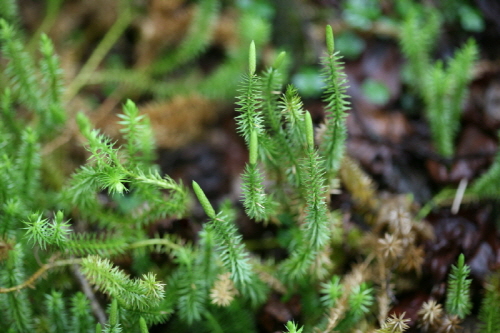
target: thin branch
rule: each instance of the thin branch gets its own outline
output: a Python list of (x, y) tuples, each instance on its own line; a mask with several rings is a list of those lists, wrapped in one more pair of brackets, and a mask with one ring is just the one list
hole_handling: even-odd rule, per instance
[(11, 292), (18, 291), (27, 287), (32, 287), (36, 280), (40, 278), (47, 270), (57, 267), (75, 264), (79, 264), (81, 261), (81, 259), (70, 259), (57, 261), (51, 263), (45, 264), (41, 267), (29, 278), (23, 283), (13, 287), (7, 288), (0, 288), (0, 293), (7, 293)]

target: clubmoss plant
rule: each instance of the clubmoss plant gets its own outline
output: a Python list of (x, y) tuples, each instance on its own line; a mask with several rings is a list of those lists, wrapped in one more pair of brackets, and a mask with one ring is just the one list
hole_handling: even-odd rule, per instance
[[(272, 296), (278, 295), (284, 303), (298, 294), (304, 313), (299, 324), (289, 321), (282, 329), (290, 332), (326, 331), (350, 332), (356, 329), (379, 332), (403, 332), (408, 328), (405, 315), (388, 313), (397, 289), (396, 282), (408, 274), (420, 274), (423, 252), (418, 240), (425, 239), (425, 224), (415, 220), (408, 201), (396, 199), (390, 202), (378, 198), (372, 182), (356, 163), (345, 156), (346, 118), (349, 106), (341, 57), (336, 50), (331, 26), (326, 27), (326, 53), (322, 60), (325, 89), (325, 118), (318, 131), (295, 88), (284, 84), (286, 54), (279, 54), (272, 65), (260, 72), (257, 51), (267, 35), (264, 27), (258, 42), (250, 44), (250, 52), (237, 50), (225, 70), (214, 74), (213, 82), (234, 74), (243, 58), (249, 65), (238, 90), (236, 119), (238, 130), (249, 150), (249, 160), (242, 174), (242, 203), (248, 219), (273, 227), (271, 243), (281, 254), (273, 259), (260, 259), (251, 242), (242, 237), (235, 205), (228, 203), (217, 206), (210, 201), (195, 181), (191, 188), (209, 220), (199, 225), (200, 232), (190, 241), (173, 234), (151, 232), (157, 222), (164, 219), (189, 218), (194, 201), (190, 189), (159, 170), (150, 121), (131, 100), (124, 101), (119, 119), (121, 141), (115, 141), (96, 129), (88, 115), (67, 113), (65, 102), (89, 82), (88, 71), (102, 60), (103, 50), (110, 47), (132, 18), (125, 12), (98, 53), (65, 92), (59, 62), (48, 36), (40, 35), (39, 57), (29, 53), (13, 20), (14, 2), (1, 2), (6, 10), (0, 23), (5, 84), (1, 86), (0, 141), (0, 296), (0, 332), (148, 332), (153, 325), (165, 324), (173, 331), (257, 332), (256, 314)], [(59, 188), (45, 182), (47, 157), (40, 152), (54, 134), (64, 132), (74, 121), (87, 158)], [(184, 42), (162, 62), (152, 64), (147, 75), (166, 73), (188, 63), (208, 45), (218, 11), (219, 1), (200, 0), (196, 17)], [(428, 328), (456, 325), (470, 312), (468, 269), (461, 255), (450, 276), (445, 312), (437, 303), (428, 303), (422, 318)], [(373, 233), (360, 240), (355, 231), (345, 232), (340, 226), (341, 214), (331, 208), (328, 201), (338, 175)], [(358, 252), (362, 261), (340, 277), (340, 267), (347, 265), (343, 252), (346, 247)], [(474, 47), (468, 46), (450, 64), (449, 71), (471, 61)], [(458, 105), (467, 81), (466, 74), (463, 79), (454, 78), (456, 95), (449, 104)], [(490, 317), (495, 298), (489, 296), (481, 316), (488, 327), (495, 327)], [(363, 253), (364, 241), (373, 245), (374, 254)], [(255, 16), (249, 15), (243, 24), (250, 25)], [(349, 241), (344, 249), (340, 243), (343, 238)], [(438, 315), (427, 315), (431, 309)]]
[(439, 32), (441, 18), (436, 9), (414, 5), (406, 16), (400, 36), (401, 47), (408, 60), (408, 69), (411, 79), (410, 84), (421, 97), (425, 104), (425, 113), (431, 129), (432, 138), (438, 152), (443, 156), (449, 158), (454, 155), (454, 141), (458, 132), (463, 105), (465, 99), (467, 95), (467, 87), (472, 78), (472, 69), (477, 57), (478, 51), (474, 41), (470, 40), (449, 59), (446, 66), (440, 61), (432, 62), (431, 57), (431, 52)]
[(471, 280), (467, 278), (471, 269), (464, 263), (464, 255), (460, 254), (457, 265), (452, 266), (452, 271), (450, 272), (447, 291), (446, 309), (449, 314), (458, 316), (461, 320), (470, 313), (472, 305), (469, 294)]
[(497, 331), (500, 329), (500, 319), (497, 313), (498, 306), (500, 306), (500, 296), (498, 292), (498, 277), (495, 273), (489, 280), (485, 288), (485, 293), (480, 309), (479, 314), (479, 318), (481, 322), (479, 332), (484, 333), (489, 333)]

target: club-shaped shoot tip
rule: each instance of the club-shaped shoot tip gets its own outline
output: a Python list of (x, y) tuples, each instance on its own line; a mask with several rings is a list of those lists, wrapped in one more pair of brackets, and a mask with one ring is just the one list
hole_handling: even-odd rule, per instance
[(333, 31), (331, 25), (327, 25), (326, 28), (326, 32), (325, 36), (328, 54), (330, 55), (334, 53), (334, 42)]
[(253, 40), (250, 45), (249, 54), (249, 69), (250, 75), (251, 75), (255, 74), (256, 68), (256, 53), (255, 44)]
[(193, 180), (192, 182), (192, 186), (195, 193), (201, 205), (205, 212), (211, 219), (215, 219), (216, 215), (215, 211), (209, 201), (205, 194), (201, 188), (198, 184), (198, 183)]

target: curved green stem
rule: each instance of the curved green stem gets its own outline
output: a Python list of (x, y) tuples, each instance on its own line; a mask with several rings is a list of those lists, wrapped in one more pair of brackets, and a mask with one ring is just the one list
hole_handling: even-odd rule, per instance
[(48, 270), (57, 267), (69, 265), (78, 264), (81, 262), (81, 259), (68, 259), (66, 260), (61, 260), (46, 264), (41, 267), (29, 278), (24, 282), (16, 286), (8, 288), (0, 288), (0, 293), (7, 293), (11, 292), (18, 291), (27, 287), (31, 287), (37, 279), (38, 279)]

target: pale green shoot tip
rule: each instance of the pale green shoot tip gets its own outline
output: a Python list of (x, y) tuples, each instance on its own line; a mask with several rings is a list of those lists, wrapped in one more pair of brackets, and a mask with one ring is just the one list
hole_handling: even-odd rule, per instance
[(205, 194), (197, 182), (193, 181), (192, 182), (192, 186), (195, 193), (201, 205), (205, 212), (211, 219), (215, 219), (216, 215), (215, 211), (209, 201)]
[(255, 73), (256, 69), (256, 53), (255, 44), (253, 40), (250, 45), (249, 54), (249, 69), (250, 75), (253, 75)]
[(274, 62), (273, 66), (272, 67), (276, 69), (280, 68), (283, 63), (284, 60), (286, 56), (286, 52), (284, 51), (282, 51), (277, 57)]
[(312, 119), (311, 115), (309, 112), (305, 112), (305, 122), (306, 136), (308, 147), (312, 149), (314, 146), (314, 131)]
[(326, 36), (325, 36), (328, 53), (330, 55), (334, 53), (334, 42), (333, 31), (331, 25), (327, 25), (326, 28)]
[(141, 315), (139, 322), (140, 328), (140, 332), (143, 333), (149, 333), (148, 329), (147, 324), (144, 318)]
[(458, 258), (457, 265), (458, 268), (460, 268), (464, 267), (465, 262), (465, 258), (463, 254), (464, 253), (461, 253)]
[(288, 331), (287, 333), (302, 333), (303, 330), (302, 326), (300, 329), (294, 322), (290, 321), (288, 321), (286, 325), (286, 327)]
[(253, 165), (256, 164), (257, 160), (258, 150), (258, 143), (257, 132), (252, 130), (250, 138), (249, 151), (249, 163)]

